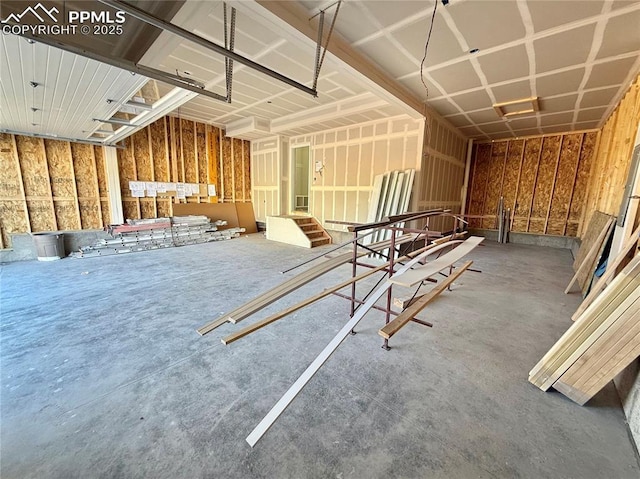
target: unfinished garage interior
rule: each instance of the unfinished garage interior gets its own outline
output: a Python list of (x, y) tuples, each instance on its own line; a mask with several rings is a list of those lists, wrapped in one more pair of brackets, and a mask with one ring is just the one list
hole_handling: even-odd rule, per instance
[(0, 474), (4, 478), (640, 478), (640, 7), (638, 0), (177, 0), (2, 0), (0, 12)]

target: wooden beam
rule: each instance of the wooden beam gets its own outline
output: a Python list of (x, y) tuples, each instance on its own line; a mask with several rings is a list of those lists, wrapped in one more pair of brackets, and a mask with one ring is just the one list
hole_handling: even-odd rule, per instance
[(379, 335), (386, 339), (390, 339), (394, 335), (446, 289), (468, 268), (473, 264), (473, 261), (468, 261), (453, 273), (448, 276), (447, 279), (440, 283), (399, 315), (394, 319), (378, 331)]
[[(20, 193), (23, 204), (27, 228), (27, 232), (31, 234), (32, 230), (26, 197), (22, 173), (19, 159), (16, 139), (15, 135), (11, 134), (12, 150), (12, 155), (15, 162), (15, 166), (18, 177), (18, 181), (20, 189)], [(49, 180), (49, 189), (51, 192), (51, 186)], [(53, 214), (55, 222), (55, 210)], [(2, 235), (0, 231), (0, 238)], [(48, 170), (48, 164), (47, 166), (47, 172)]]
[(594, 242), (575, 273), (564, 292), (567, 294), (581, 273), (590, 265), (591, 265), (597, 253), (613, 227), (614, 223), (614, 219), (610, 217), (606, 224)]

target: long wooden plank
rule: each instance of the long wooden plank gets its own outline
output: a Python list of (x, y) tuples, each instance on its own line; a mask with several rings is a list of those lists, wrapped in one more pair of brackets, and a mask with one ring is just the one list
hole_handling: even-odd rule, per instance
[[(319, 264), (295, 276), (228, 313), (219, 318), (204, 325), (196, 331), (201, 335), (205, 335), (224, 323), (229, 322), (235, 323), (254, 313), (260, 309), (306, 284), (316, 278), (339, 266), (348, 262), (353, 258), (352, 252), (347, 252), (340, 255), (330, 258)], [(378, 251), (389, 247), (390, 242), (381, 242), (369, 246), (370, 248)], [(400, 244), (411, 241), (416, 235), (407, 235), (397, 239), (397, 243)], [(363, 256), (369, 253), (365, 252), (358, 255)]]
[(635, 300), (633, 294), (640, 284), (640, 265), (636, 264), (633, 270), (629, 274), (630, 280), (625, 286), (613, 285), (604, 293), (607, 300), (585, 312), (584, 317), (570, 327), (532, 371), (529, 381), (546, 391), (579, 357), (590, 340), (589, 338), (596, 338), (612, 323), (611, 315), (621, 304), (625, 305)]
[[(221, 340), (223, 344), (227, 345), (248, 335), (274, 322), (335, 292), (358, 281), (374, 274), (389, 267), (390, 263), (387, 262), (366, 272), (346, 280), (302, 301), (253, 324), (248, 326), (237, 332), (226, 337)], [(438, 245), (432, 244), (415, 251), (410, 255), (404, 256), (396, 260), (396, 263), (403, 261), (425, 251), (435, 248)]]
[(609, 235), (614, 224), (613, 218), (609, 218), (606, 224), (594, 242), (575, 273), (564, 292), (567, 294), (579, 276), (588, 267), (592, 264), (597, 252), (599, 251), (606, 238)]
[(605, 272), (594, 286), (573, 315), (572, 316), (572, 320), (576, 320), (589, 306), (605, 288), (610, 279), (614, 277), (618, 268), (632, 249), (636, 247), (640, 234), (640, 225), (624, 244), (619, 254), (611, 264), (608, 264)]
[(447, 268), (466, 255), (481, 243), (485, 239), (482, 237), (472, 236), (450, 252), (435, 260), (426, 264), (425, 266), (419, 267), (401, 274), (394, 275), (390, 280), (395, 284), (407, 287), (411, 287), (421, 282), (425, 279)]
[(399, 315), (378, 331), (379, 335), (386, 339), (390, 339), (395, 334), (410, 321), (431, 302), (453, 283), (463, 272), (473, 264), (473, 261), (468, 261), (453, 273), (449, 275), (447, 279), (440, 283)]
[[(304, 387), (350, 333), (377, 301), (391, 288), (392, 284), (388, 279), (386, 282), (373, 292), (364, 304), (360, 307), (356, 313), (343, 327), (338, 333), (311, 364), (285, 393), (249, 435), (246, 439), (252, 448), (257, 442), (261, 438)], [(411, 260), (398, 271), (399, 275), (408, 270), (429, 252), (425, 252)]]

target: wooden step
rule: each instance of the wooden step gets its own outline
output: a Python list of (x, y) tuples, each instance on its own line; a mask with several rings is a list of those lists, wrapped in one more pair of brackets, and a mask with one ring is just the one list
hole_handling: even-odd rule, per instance
[(325, 236), (325, 232), (322, 230), (314, 230), (312, 231), (304, 231), (305, 235), (309, 238), (311, 239), (320, 238)]
[(321, 237), (323, 238), (317, 238), (311, 239), (312, 247), (315, 247), (323, 245), (330, 244), (330, 239), (325, 237)]
[(298, 224), (298, 225), (303, 232), (304, 230), (305, 234), (307, 231), (313, 231), (317, 230), (317, 225), (314, 223), (310, 223), (308, 224)]

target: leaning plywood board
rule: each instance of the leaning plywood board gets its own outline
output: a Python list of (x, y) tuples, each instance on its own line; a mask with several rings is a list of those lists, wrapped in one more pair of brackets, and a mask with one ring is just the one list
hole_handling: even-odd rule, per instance
[(429, 262), (425, 265), (403, 273), (394, 275), (390, 280), (395, 284), (407, 287), (411, 287), (421, 282), (425, 279), (447, 268), (465, 256), (483, 241), (484, 237), (471, 236), (452, 251), (433, 261)]
[(576, 354), (596, 331), (602, 331), (601, 327), (606, 327), (609, 316), (615, 311), (617, 307), (624, 303), (640, 283), (640, 257), (636, 257), (614, 280), (605, 290), (600, 297), (589, 306), (580, 317), (552, 347), (531, 371), (529, 375), (529, 381), (535, 385), (546, 391), (577, 359)]
[(454, 282), (466, 269), (470, 267), (473, 262), (468, 261), (453, 273), (449, 275), (447, 279), (440, 283), (390, 322), (379, 330), (379, 335), (388, 340), (416, 316), (420, 312)]
[(203, 203), (173, 204), (173, 215), (177, 216), (200, 215), (207, 216), (211, 221), (222, 220), (226, 221), (228, 225), (219, 227), (220, 230), (230, 228), (239, 227), (239, 221), (236, 207), (234, 203), (230, 202), (226, 203)]
[[(385, 283), (373, 292), (365, 303), (360, 307), (356, 313), (345, 325), (318, 356), (267, 414), (246, 439), (251, 447), (255, 445), (310, 380), (313, 376), (328, 359), (354, 328), (379, 299), (391, 288), (392, 284), (388, 279)], [(423, 253), (405, 264), (398, 272), (399, 275), (408, 270), (416, 263), (427, 253)]]
[[(581, 245), (576, 255), (573, 267), (575, 271), (578, 271), (582, 263), (583, 263), (592, 247), (597, 241), (602, 231), (613, 217), (598, 211), (594, 211), (588, 226), (587, 230), (583, 236)], [(596, 262), (601, 254), (592, 256), (587, 266), (583, 268), (577, 279), (581, 289), (585, 293), (592, 274), (597, 266)], [(603, 247), (604, 238), (598, 248)]]
[(249, 202), (236, 202), (235, 205), (237, 212), (239, 227), (244, 228), (247, 234), (255, 233), (258, 231), (254, 213), (253, 204)]
[(610, 217), (596, 239), (592, 243), (591, 247), (584, 257), (582, 261), (579, 265), (574, 276), (565, 290), (565, 294), (567, 294), (577, 279), (586, 272), (589, 267), (593, 268), (593, 262), (606, 239), (612, 231), (614, 224), (614, 219)]
[(613, 314), (616, 318), (614, 324), (598, 338), (594, 341), (581, 357), (553, 384), (554, 388), (581, 405), (585, 403), (599, 391), (640, 354), (640, 299), (636, 299), (634, 303), (629, 305), (625, 310), (623, 306), (619, 307)]

